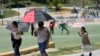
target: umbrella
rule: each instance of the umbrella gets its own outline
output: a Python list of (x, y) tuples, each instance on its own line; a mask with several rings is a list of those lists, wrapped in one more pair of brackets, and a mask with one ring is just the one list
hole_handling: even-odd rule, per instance
[(22, 22), (28, 22), (33, 23), (31, 22), (35, 23), (34, 22), (46, 21), (54, 19), (48, 14), (42, 11), (38, 10), (32, 10), (27, 12), (26, 12), (22, 20)]
[(75, 22), (77, 23), (74, 23), (70, 26), (73, 27), (85, 27), (85, 24), (80, 22)]
[[(30, 23), (26, 23), (19, 21), (21, 20), (16, 20), (16, 21), (18, 24), (19, 29), (21, 29), (21, 31), (26, 32), (29, 30)], [(11, 32), (12, 28), (12, 22), (15, 20), (10, 20), (6, 22), (8, 23), (7, 24), (6, 29), (10, 30)]]

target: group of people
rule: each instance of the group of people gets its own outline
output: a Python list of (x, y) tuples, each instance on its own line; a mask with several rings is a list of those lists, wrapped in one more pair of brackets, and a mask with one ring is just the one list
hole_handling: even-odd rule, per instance
[[(33, 35), (36, 37), (38, 37), (38, 42), (39, 48), (41, 55), (42, 56), (48, 56), (45, 50), (49, 42), (50, 36), (49, 30), (45, 27), (44, 26), (44, 22), (38, 22), (38, 29), (37, 30), (33, 32), (34, 28), (33, 24), (31, 24), (31, 31), (32, 29), (31, 35), (35, 34)], [(25, 34), (21, 31), (22, 30), (18, 28), (18, 24), (15, 20), (13, 23), (12, 21), (12, 25), (11, 38), (12, 45), (14, 52), (14, 56), (20, 56), (19, 48), (20, 48), (22, 41), (21, 35)]]
[(95, 18), (99, 18), (100, 16), (99, 17), (100, 13), (98, 10), (84, 10), (82, 14), (83, 17), (86, 18), (91, 18), (91, 17)]
[[(59, 25), (59, 29), (61, 29), (61, 34), (63, 34), (63, 30), (66, 30), (67, 32), (68, 35), (70, 33), (68, 29), (67, 30), (68, 26), (67, 24), (63, 22), (63, 19)], [(51, 21), (49, 25), (50, 33), (53, 34), (54, 34), (55, 21)]]
[(99, 16), (99, 11), (91, 11), (88, 13), (94, 17), (94, 18), (98, 18)]
[[(34, 32), (32, 31), (31, 33), (32, 37), (33, 35), (38, 38), (38, 44), (41, 56), (48, 56), (47, 51), (46, 53), (46, 48), (49, 42), (51, 35), (50, 37), (50, 32), (53, 34), (55, 32), (51, 31), (53, 30), (53, 29), (50, 25), (48, 26), (52, 28), (49, 29), (51, 30), (49, 33), (49, 31), (47, 27), (44, 27), (44, 22), (38, 22), (38, 27)], [(22, 40), (21, 35), (25, 34), (18, 28), (18, 25), (16, 21), (14, 21), (13, 23), (12, 21), (12, 26), (11, 37), (12, 45), (14, 52), (14, 56), (20, 56), (19, 48), (20, 48)], [(82, 40), (82, 55), (80, 56), (84, 56), (84, 47), (87, 46), (89, 50), (90, 54), (89, 52), (89, 56), (92, 56), (92, 54), (91, 50), (92, 46), (89, 39), (88, 34), (85, 28), (86, 27), (81, 27), (80, 33), (79, 31), (78, 34), (81, 38)], [(66, 29), (65, 24), (65, 22), (64, 24), (62, 20), (62, 24), (61, 22), (60, 27), (62, 27), (62, 33), (64, 29), (68, 32), (66, 33), (69, 34), (69, 31)], [(31, 26), (31, 30), (33, 30), (34, 30), (34, 27), (32, 22)], [(55, 24), (54, 22), (53, 24)], [(53, 26), (54, 28), (54, 25)]]

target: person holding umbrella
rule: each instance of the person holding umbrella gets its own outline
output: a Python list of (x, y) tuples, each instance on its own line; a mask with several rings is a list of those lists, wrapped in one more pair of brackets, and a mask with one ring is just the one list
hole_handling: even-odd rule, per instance
[(49, 42), (50, 36), (50, 34), (47, 28), (45, 27), (44, 26), (44, 22), (38, 22), (38, 26), (39, 28), (34, 32), (34, 36), (37, 37), (38, 37), (38, 42), (39, 48), (41, 55), (42, 56), (48, 56), (48, 54), (47, 54), (45, 49), (46, 49)]
[(14, 50), (14, 56), (20, 56), (19, 48), (20, 48), (22, 40), (21, 35), (23, 35), (23, 32), (19, 29), (18, 28), (18, 23), (15, 21), (13, 21), (12, 24), (11, 37), (12, 46)]
[(89, 52), (89, 56), (92, 56), (92, 54), (91, 50), (92, 46), (89, 39), (87, 31), (86, 31), (85, 27), (81, 27), (80, 33), (79, 31), (78, 34), (81, 38), (82, 40), (82, 52), (81, 56), (84, 56), (84, 48), (85, 46), (88, 47)]

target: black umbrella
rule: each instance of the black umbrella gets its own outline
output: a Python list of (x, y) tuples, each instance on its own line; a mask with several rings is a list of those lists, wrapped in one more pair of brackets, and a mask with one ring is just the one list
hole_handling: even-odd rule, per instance
[(30, 23), (34, 22), (33, 23), (35, 22), (46, 21), (54, 19), (48, 14), (42, 11), (38, 10), (32, 10), (27, 12), (26, 12), (23, 19), (22, 18), (22, 22), (32, 22)]

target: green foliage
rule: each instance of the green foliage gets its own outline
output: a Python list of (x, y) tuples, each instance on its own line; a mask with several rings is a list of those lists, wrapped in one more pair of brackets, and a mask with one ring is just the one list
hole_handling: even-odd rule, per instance
[(12, 8), (22, 7), (26, 7), (24, 6), (28, 3), (22, 2), (16, 3), (12, 2), (8, 4), (5, 4), (6, 9), (7, 8), (11, 7)]
[(12, 0), (9, 2), (8, 0), (5, 4), (5, 7), (8, 8), (12, 7), (11, 8), (25, 7), (27, 5), (31, 5), (31, 2), (26, 0)]
[(0, 18), (3, 18), (4, 16), (0, 14)]
[(49, 1), (48, 5), (49, 3), (49, 7), (53, 7), (54, 6), (56, 11), (60, 11), (62, 6), (62, 4), (61, 0), (52, 0), (54, 1)]
[(100, 8), (100, 0), (92, 0), (92, 3)]

